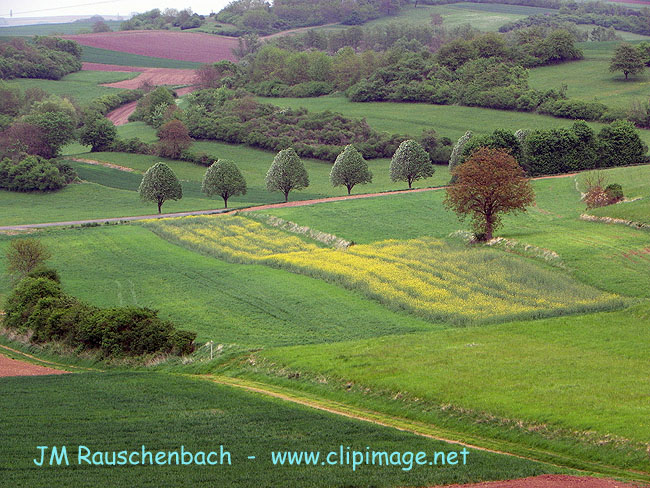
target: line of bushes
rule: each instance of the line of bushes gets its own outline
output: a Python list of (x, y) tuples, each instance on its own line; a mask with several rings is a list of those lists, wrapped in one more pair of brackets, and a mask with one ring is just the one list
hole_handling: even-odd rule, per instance
[(37, 78), (58, 80), (67, 74), (81, 70), (82, 66), (80, 58), (82, 50), (81, 46), (75, 42), (54, 37), (36, 36), (30, 41), (16, 37), (0, 42), (0, 78), (4, 79), (19, 78)]
[(19, 333), (31, 333), (31, 341), (37, 343), (56, 341), (81, 351), (98, 351), (103, 358), (165, 354), (185, 355), (194, 351), (195, 333), (176, 329), (172, 322), (159, 318), (155, 310), (131, 306), (102, 309), (83, 302), (63, 292), (58, 275), (55, 270), (41, 269), (31, 273), (20, 281), (6, 300), (4, 326)]
[(243, 143), (266, 150), (277, 151), (293, 147), (299, 156), (333, 161), (345, 145), (352, 144), (367, 158), (391, 157), (401, 142), (408, 137), (377, 132), (370, 127), (365, 120), (347, 118), (338, 113), (328, 112), (311, 113), (304, 109), (280, 109), (274, 105), (260, 103), (243, 93), (222, 88), (215, 90), (202, 90), (187, 96), (188, 104), (181, 118), (193, 138), (217, 140), (233, 143)]
[(647, 148), (640, 138), (633, 124), (628, 121), (618, 120), (604, 127), (597, 133), (583, 121), (575, 122), (571, 127), (545, 130), (521, 130), (514, 132), (503, 129), (496, 129), (492, 134), (477, 136), (468, 133), (459, 140), (454, 147), (450, 161), (450, 170), (460, 164), (481, 147), (506, 150), (516, 159), (529, 176), (560, 174), (599, 168), (633, 165), (646, 162)]
[(7, 158), (0, 161), (0, 189), (19, 192), (48, 191), (57, 191), (77, 179), (77, 174), (69, 164), (55, 159), (51, 160), (32, 155), (18, 161)]

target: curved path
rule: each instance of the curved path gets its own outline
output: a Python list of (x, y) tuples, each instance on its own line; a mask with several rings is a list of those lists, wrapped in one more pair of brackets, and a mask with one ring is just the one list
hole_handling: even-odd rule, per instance
[(66, 374), (69, 372), (38, 365), (22, 361), (16, 360), (0, 354), (0, 377), (23, 376), (51, 375)]
[[(238, 211), (246, 212), (289, 207), (307, 206), (322, 203), (327, 203), (348, 200), (379, 197), (401, 194), (444, 190), (446, 186), (433, 187), (404, 190), (399, 190), (376, 193), (359, 194), (308, 200), (303, 200), (273, 204), (253, 206), (245, 208), (233, 209), (216, 209), (171, 213), (147, 215), (71, 221), (27, 224), (0, 226), (0, 231), (10, 231), (52, 227), (91, 224), (98, 224), (136, 221), (141, 220), (217, 214)], [(532, 180), (537, 180), (572, 177), (578, 173), (547, 176), (532, 178)]]

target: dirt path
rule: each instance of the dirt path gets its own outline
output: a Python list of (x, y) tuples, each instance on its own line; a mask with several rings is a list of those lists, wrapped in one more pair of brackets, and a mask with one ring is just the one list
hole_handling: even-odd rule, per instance
[[(513, 480), (485, 482), (475, 484), (457, 485), (445, 485), (445, 488), (637, 488), (641, 485), (624, 483), (612, 480), (590, 477), (580, 477), (564, 475), (543, 475), (539, 476)], [(443, 488), (441, 486), (433, 488)]]
[(138, 102), (134, 101), (121, 106), (114, 110), (108, 113), (106, 116), (115, 126), (119, 126), (127, 124), (129, 116), (135, 111)]
[[(423, 437), (476, 450), (525, 459), (563, 468), (567, 467), (588, 473), (601, 473), (606, 475), (642, 479), (649, 479), (648, 474), (619, 468), (599, 463), (572, 458), (565, 455), (504, 442), (497, 445), (512, 446), (513, 452), (479, 446), (475, 441), (481, 441), (489, 445), (494, 443), (488, 439), (473, 438), (452, 431), (448, 431), (430, 424), (392, 416), (321, 398), (308, 397), (304, 392), (298, 392), (281, 387), (233, 377), (201, 375), (194, 375), (195, 378), (246, 390), (255, 393), (268, 396), (341, 416), (407, 432)], [(537, 477), (515, 480), (491, 482), (472, 485), (451, 485), (447, 488), (518, 488), (636, 488), (643, 485), (628, 484), (596, 478), (561, 475), (545, 475)], [(470, 438), (469, 442), (461, 441), (457, 438)]]
[[(41, 223), (0, 226), (0, 231), (10, 231), (52, 227), (91, 224), (100, 224), (116, 222), (128, 222), (141, 220), (217, 214), (234, 211), (240, 211), (245, 212), (280, 208), (304, 206), (348, 200), (388, 196), (399, 194), (414, 193), (443, 190), (446, 186), (436, 187), (390, 191), (379, 193), (360, 194), (290, 202), (255, 206), (246, 208), (234, 209), (215, 209), (183, 212), (137, 216), (120, 217), (97, 219), (57, 222)], [(578, 173), (572, 173), (563, 175), (556, 175), (532, 178), (533, 180), (537, 180), (572, 177)], [(97, 161), (95, 164), (105, 164)]]
[(9, 358), (0, 353), (0, 377), (23, 376), (54, 375), (63, 374), (67, 374), (68, 372), (21, 361)]

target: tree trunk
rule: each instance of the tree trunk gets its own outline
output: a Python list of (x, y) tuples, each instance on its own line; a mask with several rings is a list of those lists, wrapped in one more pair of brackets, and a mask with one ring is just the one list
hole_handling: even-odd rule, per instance
[(228, 207), (227, 208), (227, 203), (228, 197), (223, 197), (224, 203), (224, 208), (227, 209)]
[(491, 214), (485, 216), (485, 242), (490, 241), (493, 237), (493, 217)]
[(163, 202), (159, 200), (158, 201), (158, 213), (161, 214), (161, 209)]
[(351, 186), (347, 186), (348, 195), (352, 194), (351, 193), (352, 186), (351, 188)]
[(288, 200), (289, 191), (284, 191), (285, 201), (285, 203), (289, 201)]
[(408, 186), (410, 190), (412, 187), (412, 179), (410, 177), (406, 180), (408, 181)]
[(624, 71), (625, 79), (628, 80), (628, 76), (629, 72), (628, 71)]

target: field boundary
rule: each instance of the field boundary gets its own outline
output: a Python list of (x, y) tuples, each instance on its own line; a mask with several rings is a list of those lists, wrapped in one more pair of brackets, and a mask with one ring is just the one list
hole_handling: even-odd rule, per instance
[[(446, 186), (387, 191), (383, 192), (339, 196), (308, 200), (301, 200), (239, 208), (217, 209), (160, 214), (83, 220), (42, 223), (23, 224), (0, 226), (0, 231), (15, 231), (40, 228), (88, 225), (96, 224), (117, 223), (145, 220), (218, 214), (237, 211), (246, 212), (290, 207), (307, 206), (316, 204), (385, 196), (443, 190)], [(531, 178), (531, 180), (537, 180), (574, 177), (577, 173), (554, 175)]]
[(507, 441), (489, 439), (470, 434), (460, 433), (422, 422), (394, 416), (314, 396), (305, 392), (251, 380), (218, 375), (184, 375), (194, 378), (236, 388), (240, 388), (257, 394), (264, 395), (345, 417), (371, 423), (428, 438), (486, 452), (510, 456), (546, 464), (565, 469), (580, 471), (586, 474), (619, 478), (625, 479), (629, 481), (646, 483), (650, 482), (650, 473), (629, 470), (596, 462), (573, 458), (567, 455), (524, 446)]
[(55, 366), (60, 369), (65, 370), (80, 370), (98, 372), (103, 372), (103, 370), (72, 365), (45, 360), (10, 347), (0, 344), (0, 354), (2, 354), (9, 358), (46, 367), (50, 367)]

